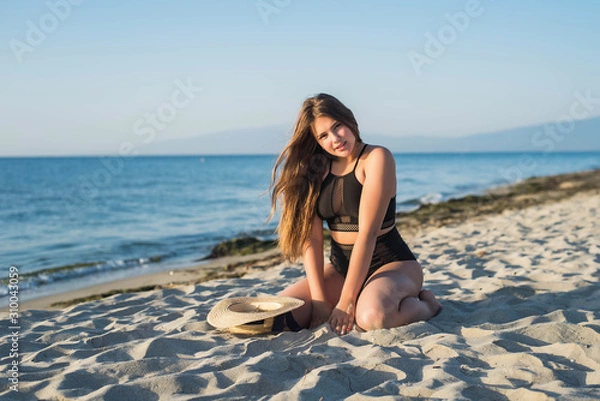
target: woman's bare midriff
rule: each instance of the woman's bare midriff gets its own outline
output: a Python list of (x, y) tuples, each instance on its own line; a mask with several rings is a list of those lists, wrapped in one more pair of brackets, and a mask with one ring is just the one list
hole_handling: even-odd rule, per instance
[[(349, 245), (353, 245), (356, 241), (359, 232), (357, 232), (330, 231), (330, 234), (333, 240), (339, 244)], [(392, 230), (395, 227), (394, 226), (379, 230), (378, 237)]]

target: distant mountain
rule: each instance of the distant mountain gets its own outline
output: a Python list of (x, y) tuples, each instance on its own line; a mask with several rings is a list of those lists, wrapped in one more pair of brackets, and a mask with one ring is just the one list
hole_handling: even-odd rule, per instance
[(270, 126), (272, 127), (231, 130), (185, 138), (158, 141), (144, 146), (140, 153), (147, 155), (162, 155), (195, 154), (201, 155), (222, 154), (236, 155), (241, 154), (278, 154), (284, 147), (291, 136), (291, 128), (283, 126)]
[(570, 127), (563, 127), (553, 123), (511, 129), (488, 133), (463, 136), (453, 138), (429, 136), (417, 136), (395, 137), (383, 135), (373, 135), (366, 138), (371, 142), (383, 145), (395, 152), (534, 152), (567, 151), (600, 151), (600, 117), (577, 121)]
[[(539, 152), (562, 151), (600, 151), (600, 117), (577, 121), (571, 126), (558, 126), (554, 123), (510, 129), (489, 133), (470, 135), (454, 138), (430, 136), (397, 136), (363, 133), (364, 142), (383, 145), (395, 152)], [(291, 136), (291, 126), (271, 126), (273, 127), (232, 130), (186, 138), (160, 141), (145, 146), (142, 153), (147, 154), (174, 155), (179, 154), (278, 154)]]

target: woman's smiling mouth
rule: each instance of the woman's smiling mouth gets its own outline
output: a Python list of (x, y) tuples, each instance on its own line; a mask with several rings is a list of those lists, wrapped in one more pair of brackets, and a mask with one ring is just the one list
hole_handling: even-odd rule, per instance
[(344, 149), (346, 145), (347, 142), (344, 142), (339, 145), (334, 147), (334, 151), (338, 151)]

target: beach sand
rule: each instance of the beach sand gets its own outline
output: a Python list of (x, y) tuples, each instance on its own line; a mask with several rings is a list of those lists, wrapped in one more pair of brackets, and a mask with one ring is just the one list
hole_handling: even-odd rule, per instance
[[(445, 307), (442, 313), (433, 319), (398, 328), (337, 336), (325, 325), (314, 330), (253, 337), (238, 336), (214, 330), (205, 322), (207, 313), (220, 299), (237, 296), (273, 295), (304, 275), (301, 264), (282, 264), (242, 276), (143, 292), (118, 294), (100, 300), (77, 304), (60, 310), (28, 308), (20, 317), (18, 394), (9, 390), (10, 342), (5, 335), (0, 348), (0, 369), (3, 379), (0, 389), (0, 399), (55, 400), (157, 400), (260, 399), (293, 400), (385, 399), (538, 400), (584, 400), (600, 398), (600, 191), (581, 192), (564, 200), (475, 218), (417, 233), (407, 241), (424, 267), (426, 287), (434, 292)], [(8, 320), (1, 320), (2, 328), (10, 327)]]

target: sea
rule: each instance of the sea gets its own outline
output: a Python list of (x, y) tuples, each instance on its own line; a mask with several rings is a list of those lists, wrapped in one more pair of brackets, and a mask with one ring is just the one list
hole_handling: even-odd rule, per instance
[[(143, 274), (200, 265), (216, 244), (236, 237), (251, 236), (263, 239), (273, 238), (278, 216), (267, 222), (270, 211), (269, 183), (276, 155), (222, 156), (74, 157), (0, 158), (0, 302), (8, 305), (9, 294), (8, 287), (10, 271), (18, 270), (19, 298), (24, 301)], [(480, 194), (491, 188), (514, 183), (533, 176), (544, 176), (600, 168), (600, 152), (541, 152), (535, 153), (395, 153), (397, 181), (397, 211), (409, 211), (427, 203), (434, 203), (471, 194)]]

